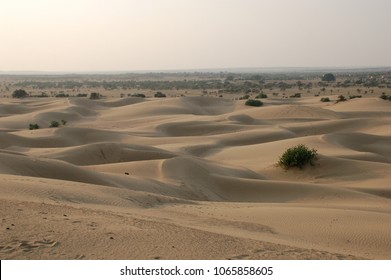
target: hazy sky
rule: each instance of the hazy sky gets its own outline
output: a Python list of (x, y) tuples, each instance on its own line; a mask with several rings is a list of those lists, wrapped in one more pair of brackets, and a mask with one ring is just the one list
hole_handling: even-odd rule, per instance
[(30, 70), (51, 71), (111, 71), (188, 69), (238, 67), (329, 67), (391, 66), (391, 0), (0, 0), (0, 71), (26, 71)]

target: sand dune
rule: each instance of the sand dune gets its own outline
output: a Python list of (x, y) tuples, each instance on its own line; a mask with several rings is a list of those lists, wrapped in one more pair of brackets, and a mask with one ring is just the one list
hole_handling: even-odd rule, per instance
[[(260, 108), (245, 106), (243, 100), (197, 96), (174, 98), (124, 98), (91, 100), (83, 98), (4, 100), (0, 103), (0, 206), (2, 215), (1, 226), (0, 255), (2, 259), (286, 259), (391, 259), (391, 178), (390, 167), (391, 159), (390, 104), (378, 98), (371, 97), (326, 104), (313, 97), (296, 99), (268, 98)], [(276, 164), (280, 156), (288, 147), (302, 143), (318, 151), (318, 160), (302, 169), (283, 169)], [(49, 128), (51, 120), (68, 121), (57, 128)], [(39, 130), (28, 130), (29, 123), (39, 123)]]
[(187, 122), (182, 122), (168, 123), (160, 125), (156, 128), (160, 131), (166, 136), (193, 136), (217, 134), (221, 134), (228, 133), (234, 131), (239, 131), (243, 128), (239, 125), (223, 124), (212, 124), (206, 121), (191, 121)]
[(45, 157), (65, 161), (77, 165), (93, 165), (114, 163), (138, 161), (160, 159), (170, 158), (175, 156), (175, 154), (156, 148), (147, 146), (131, 144), (125, 144), (105, 142), (94, 143), (72, 147), (51, 149), (44, 153), (40, 150), (33, 153), (38, 155), (41, 154)]
[(334, 112), (334, 111), (322, 108), (306, 106), (302, 105), (280, 105), (278, 106), (268, 106), (260, 110), (256, 108), (250, 110), (246, 109), (246, 114), (253, 118), (260, 119), (286, 119), (291, 121), (296, 119), (299, 120), (309, 120), (332, 119), (337, 119), (343, 117), (343, 112)]
[[(336, 133), (329, 135), (325, 135), (324, 139), (334, 144), (341, 145), (349, 149), (361, 152), (370, 152), (374, 154), (380, 155), (384, 157), (384, 159), (389, 161), (391, 158), (391, 148), (389, 144), (391, 143), (391, 137), (387, 136), (380, 136), (361, 133)], [(351, 141), (354, 139), (359, 139), (359, 141)]]
[(99, 179), (100, 175), (87, 170), (82, 169), (67, 163), (60, 161), (45, 159), (39, 159), (17, 154), (4, 153), (0, 153), (1, 162), (0, 165), (0, 171), (2, 174), (21, 175), (19, 176), (39, 177), (46, 178), (80, 182), (103, 185), (108, 183), (103, 179)]
[(356, 111), (370, 113), (380, 112), (387, 113), (391, 112), (391, 109), (388, 103), (383, 100), (379, 98), (376, 98), (370, 97), (368, 98), (360, 98), (351, 100), (348, 102), (342, 102), (335, 104), (330, 107), (331, 110), (338, 112), (346, 112), (344, 113)]

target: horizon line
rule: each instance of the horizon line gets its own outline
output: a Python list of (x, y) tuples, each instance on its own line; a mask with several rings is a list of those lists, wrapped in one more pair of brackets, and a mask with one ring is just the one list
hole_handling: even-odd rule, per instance
[(137, 74), (160, 73), (215, 73), (219, 72), (234, 73), (257, 73), (255, 72), (272, 73), (297, 72), (316, 72), (331, 71), (331, 70), (344, 72), (349, 71), (382, 70), (391, 70), (391, 66), (308, 66), (284, 66), (280, 67), (276, 66), (277, 67), (237, 67), (207, 68), (171, 69), (127, 70), (85, 70), (75, 71), (69, 70), (65, 71), (47, 70), (13, 70), (9, 71), (5, 70), (0, 70), (0, 75), (63, 75), (82, 74), (86, 75), (91, 74), (99, 75), (122, 74)]

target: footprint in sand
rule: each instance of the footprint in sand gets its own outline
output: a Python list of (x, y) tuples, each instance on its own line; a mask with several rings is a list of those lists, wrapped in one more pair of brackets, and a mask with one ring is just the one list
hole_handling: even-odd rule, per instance
[(43, 239), (43, 240), (34, 241), (30, 241), (22, 240), (23, 241), (17, 240), (13, 241), (8, 244), (4, 246), (0, 246), (0, 252), (4, 253), (8, 253), (18, 251), (20, 250), (26, 252), (30, 252), (36, 249), (45, 248), (51, 248), (59, 244), (59, 242), (47, 239)]

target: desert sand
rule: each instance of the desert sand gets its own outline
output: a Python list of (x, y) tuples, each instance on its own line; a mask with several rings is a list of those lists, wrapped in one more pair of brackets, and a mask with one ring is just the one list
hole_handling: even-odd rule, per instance
[[(0, 209), (0, 259), (391, 259), (391, 102), (372, 96), (339, 103), (321, 103), (319, 97), (307, 96), (295, 99), (267, 98), (262, 107), (246, 107), (243, 100), (205, 96), (161, 98), (110, 98), (98, 100), (83, 98), (52, 98), (0, 99)], [(288, 148), (298, 144), (304, 144), (317, 150), (319, 155), (314, 166), (305, 166), (302, 170), (294, 168), (286, 170), (276, 164), (281, 154)], [(66, 124), (56, 128), (48, 128), (51, 120), (67, 120)], [(28, 130), (29, 123), (38, 123), (41, 129)]]

